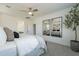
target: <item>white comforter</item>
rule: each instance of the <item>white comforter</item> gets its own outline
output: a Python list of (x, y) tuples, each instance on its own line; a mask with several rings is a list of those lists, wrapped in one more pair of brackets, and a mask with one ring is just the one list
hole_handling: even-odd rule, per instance
[(18, 55), (21, 55), (22, 56), (31, 52), (32, 51), (38, 46), (41, 48), (45, 48), (46, 51), (47, 49), (47, 48), (43, 39), (44, 38), (42, 38), (38, 36), (31, 35), (27, 35), (18, 39), (15, 39), (17, 49)]

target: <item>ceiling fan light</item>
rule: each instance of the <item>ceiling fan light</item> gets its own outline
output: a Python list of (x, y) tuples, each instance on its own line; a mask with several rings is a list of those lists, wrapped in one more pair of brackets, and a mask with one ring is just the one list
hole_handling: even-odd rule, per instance
[(32, 15), (32, 12), (27, 13), (30, 15)]

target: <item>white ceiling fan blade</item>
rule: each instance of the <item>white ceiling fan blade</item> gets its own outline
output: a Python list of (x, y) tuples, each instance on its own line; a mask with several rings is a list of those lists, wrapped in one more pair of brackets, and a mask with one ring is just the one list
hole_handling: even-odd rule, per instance
[(32, 11), (32, 8), (29, 8), (28, 12), (29, 10), (29, 12)]

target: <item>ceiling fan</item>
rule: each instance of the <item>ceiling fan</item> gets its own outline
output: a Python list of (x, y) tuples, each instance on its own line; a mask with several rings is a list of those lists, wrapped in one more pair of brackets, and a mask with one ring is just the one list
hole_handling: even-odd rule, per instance
[(38, 9), (34, 8), (36, 9), (31, 8), (29, 8), (25, 10), (19, 10), (22, 12), (28, 12), (29, 15), (34, 16), (34, 13), (38, 11)]

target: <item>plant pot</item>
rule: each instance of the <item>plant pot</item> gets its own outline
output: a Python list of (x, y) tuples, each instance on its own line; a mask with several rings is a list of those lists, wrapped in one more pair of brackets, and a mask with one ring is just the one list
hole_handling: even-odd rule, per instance
[(79, 52), (79, 41), (73, 40), (70, 41), (70, 46), (73, 51), (78, 52)]

